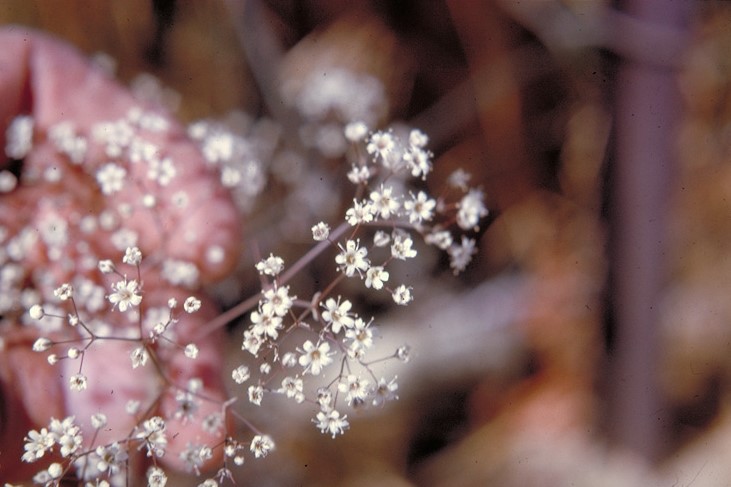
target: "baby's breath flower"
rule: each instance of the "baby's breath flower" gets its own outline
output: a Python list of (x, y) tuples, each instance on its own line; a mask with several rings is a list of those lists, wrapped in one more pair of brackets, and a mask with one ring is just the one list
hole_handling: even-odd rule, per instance
[(410, 361), (411, 357), (411, 347), (407, 345), (401, 345), (396, 351), (396, 357), (401, 361), (404, 363), (408, 363)]
[(293, 304), (293, 300), (296, 299), (296, 296), (289, 296), (289, 286), (278, 287), (276, 285), (264, 292), (264, 296), (265, 304), (271, 305), (272, 310), (275, 315), (281, 317), (285, 316)]
[(357, 272), (360, 274), (368, 269), (369, 265), (369, 261), (366, 257), (368, 252), (365, 247), (360, 247), (359, 241), (348, 240), (344, 249), (339, 243), (338, 245), (342, 252), (336, 256), (335, 261), (340, 266), (340, 270), (348, 277), (352, 277)]
[(67, 300), (73, 296), (73, 289), (72, 285), (68, 283), (64, 283), (58, 288), (54, 290), (54, 294), (59, 300), (63, 301)]
[(260, 348), (263, 343), (263, 339), (258, 335), (251, 330), (244, 330), (244, 338), (242, 346), (242, 350), (246, 350), (256, 357)]
[(313, 375), (319, 375), (324, 367), (330, 364), (334, 360), (331, 358), (330, 345), (326, 342), (322, 342), (317, 345), (313, 344), (309, 339), (303, 345), (303, 352), (299, 359), (299, 364), (305, 368), (305, 373), (309, 373)]
[(338, 387), (339, 391), (346, 394), (346, 400), (349, 406), (357, 406), (362, 404), (369, 393), (369, 381), (353, 374), (348, 374), (344, 382), (339, 382)]
[(129, 280), (125, 279), (117, 282), (111, 287), (116, 291), (108, 296), (108, 300), (113, 304), (113, 309), (117, 306), (120, 312), (125, 312), (127, 309), (140, 304), (142, 297), (138, 293), (138, 282), (135, 280)]
[(396, 144), (393, 136), (391, 132), (378, 131), (372, 134), (366, 146), (367, 152), (375, 157), (379, 156), (384, 160), (394, 148)]
[(198, 347), (193, 343), (188, 343), (185, 347), (184, 353), (187, 358), (192, 359), (196, 359), (198, 355), (199, 351)]
[(400, 206), (400, 204), (396, 198), (392, 194), (393, 188), (389, 186), (385, 187), (381, 185), (380, 190), (371, 192), (370, 197), (372, 205), (374, 209), (374, 213), (387, 220), (392, 214), (396, 216)]
[(303, 402), (305, 397), (303, 391), (304, 384), (301, 378), (295, 377), (291, 377), (287, 376), (282, 381), (282, 387), (280, 391), (284, 393), (288, 398), (294, 398), (297, 403)]
[(262, 387), (258, 385), (256, 386), (252, 385), (247, 389), (249, 401), (253, 404), (260, 406), (263, 398), (264, 391)]
[(101, 413), (96, 413), (91, 416), (91, 424), (93, 428), (98, 429), (103, 428), (107, 423), (107, 417), (105, 414)]
[(354, 143), (359, 142), (364, 139), (368, 132), (368, 128), (365, 123), (359, 121), (351, 122), (346, 125), (344, 131), (345, 136), (349, 141)]
[(295, 353), (290, 352), (286, 352), (282, 357), (281, 359), (281, 363), (283, 367), (287, 368), (291, 368), (297, 365), (297, 357)]
[(110, 162), (101, 167), (96, 173), (96, 179), (104, 195), (110, 195), (122, 190), (127, 172), (125, 169), (114, 163)]
[(123, 256), (122, 261), (127, 264), (136, 266), (140, 264), (142, 259), (142, 253), (138, 247), (127, 247), (125, 251), (125, 255)]
[(387, 246), (390, 242), (391, 238), (389, 234), (379, 229), (375, 234), (373, 239), (375, 247), (383, 247)]
[(49, 354), (47, 358), (47, 363), (48, 361), (49, 365), (55, 365), (58, 361), (58, 356), (55, 354)]
[(31, 318), (35, 320), (39, 320), (43, 318), (45, 314), (44, 310), (42, 306), (38, 304), (34, 304), (36, 305), (31, 306), (29, 310), (29, 314)]
[(318, 412), (316, 417), (313, 421), (323, 434), (330, 433), (334, 439), (337, 434), (343, 434), (345, 429), (349, 428), (349, 424), (347, 420), (347, 415), (340, 416), (340, 413), (336, 410), (333, 409), (327, 412), (323, 411)]
[(413, 299), (411, 291), (411, 287), (406, 287), (408, 286), (402, 284), (395, 289), (392, 293), (393, 299), (396, 304), (405, 306), (409, 304)]
[(275, 445), (271, 438), (267, 435), (256, 435), (252, 440), (250, 447), (250, 451), (254, 454), (255, 458), (262, 458), (267, 456), (269, 452), (275, 448)]
[(46, 452), (50, 451), (55, 443), (54, 436), (45, 428), (41, 428), (41, 431), (31, 430), (25, 438), (25, 442), (24, 446), (25, 452), (22, 456), (22, 461), (30, 463), (34, 462), (43, 457)]
[(473, 256), (477, 253), (475, 240), (467, 237), (463, 235), (460, 245), (455, 244), (451, 245), (447, 251), (450, 258), (450, 266), (453, 270), (453, 273), (456, 275), (465, 270), (467, 266), (471, 261)]
[(375, 207), (370, 202), (366, 201), (361, 202), (354, 200), (353, 206), (346, 211), (345, 218), (348, 223), (352, 226), (355, 226), (364, 223), (372, 222), (376, 211)]
[(241, 365), (232, 371), (232, 378), (237, 384), (241, 384), (248, 380), (250, 376), (249, 368), (245, 365)]
[(173, 309), (177, 307), (177, 300), (174, 298), (169, 298), (167, 304), (170, 309)]
[(145, 347), (140, 346), (132, 350), (130, 355), (133, 369), (141, 366), (145, 366), (148, 360), (149, 356), (147, 351)]
[(389, 277), (389, 272), (385, 271), (383, 266), (372, 266), (367, 270), (366, 275), (365, 286), (369, 288), (373, 287), (373, 289), (379, 290), (383, 288), (384, 282), (388, 281)]
[(447, 250), (452, 244), (453, 240), (452, 236), (450, 232), (445, 230), (436, 230), (425, 236), (425, 242), (430, 245), (434, 245), (442, 250)]
[(447, 183), (451, 186), (466, 192), (468, 188), (468, 184), (471, 178), (471, 175), (461, 168), (458, 168), (447, 177)]
[(103, 260), (99, 261), (98, 265), (98, 269), (103, 273), (106, 274), (114, 272), (115, 268), (115, 267), (112, 261), (107, 259), (108, 260)]
[(418, 129), (412, 129), (409, 135), (409, 144), (415, 147), (421, 148), (425, 147), (428, 143), (428, 137), (425, 133)]
[(473, 189), (466, 194), (458, 204), (457, 223), (461, 229), (468, 230), (477, 229), (478, 224), (480, 219), (488, 215), (488, 211), (484, 205), (484, 195), (481, 190)]
[(369, 348), (373, 345), (373, 329), (371, 326), (372, 320), (366, 323), (362, 318), (357, 318), (354, 322), (352, 328), (346, 330), (345, 335), (346, 340), (351, 340), (350, 348), (357, 352), (359, 351), (363, 351)]
[(350, 313), (350, 309), (352, 308), (352, 304), (348, 299), (341, 301), (341, 297), (338, 296), (337, 301), (333, 298), (328, 298), (322, 306), (324, 310), (322, 313), (322, 319), (331, 326), (331, 331), (336, 334), (344, 327), (346, 328), (352, 326), (354, 320)]
[(395, 233), (393, 243), (391, 246), (391, 254), (395, 259), (404, 260), (408, 258), (413, 258), (417, 255), (417, 251), (412, 248), (413, 244), (413, 240), (407, 234)]
[(320, 222), (315, 225), (312, 228), (313, 239), (316, 241), (322, 241), (326, 240), (329, 236), (330, 228), (325, 222)]
[(250, 317), (253, 326), (251, 331), (258, 336), (263, 337), (266, 335), (276, 340), (278, 336), (278, 332), (282, 327), (282, 318), (278, 316), (274, 313), (274, 308), (271, 303), (265, 302), (259, 306), (258, 310), (252, 311)]
[(164, 471), (160, 468), (156, 466), (153, 466), (148, 469), (147, 474), (148, 487), (165, 487), (167, 482), (167, 477)]
[(330, 409), (330, 405), (332, 404), (333, 399), (331, 391), (328, 388), (322, 387), (317, 389), (317, 401), (320, 406), (321, 410), (325, 411)]
[(283, 270), (284, 266), (284, 260), (280, 257), (270, 254), (270, 256), (256, 264), (256, 268), (258, 272), (262, 275), (277, 276)]
[(430, 221), (433, 217), (433, 213), (436, 206), (436, 201), (428, 197), (428, 195), (423, 191), (419, 191), (415, 197), (412, 193), (412, 199), (404, 202), (404, 208), (408, 213), (410, 223), (422, 223), (422, 221)]
[(396, 376), (388, 382), (384, 377), (380, 378), (378, 382), (372, 390), (371, 394), (373, 397), (372, 402), (373, 406), (381, 406), (386, 402), (399, 399), (396, 393), (398, 389), (397, 377)]
[(262, 375), (266, 375), (270, 373), (271, 371), (271, 366), (268, 362), (264, 362), (260, 365), (259, 370)]
[(44, 337), (40, 337), (33, 343), (32, 350), (36, 352), (43, 352), (49, 349), (53, 345), (50, 339)]
[(348, 180), (354, 184), (363, 184), (367, 183), (371, 176), (371, 172), (369, 167), (365, 166), (353, 165), (351, 169), (347, 174)]
[(70, 347), (67, 352), (67, 356), (71, 359), (76, 359), (79, 357), (80, 353), (79, 349), (75, 347)]
[(74, 375), (69, 378), (69, 383), (71, 391), (82, 391), (86, 389), (88, 385), (88, 381), (85, 375), (79, 373)]
[(185, 300), (183, 307), (187, 313), (193, 313), (197, 311), (201, 308), (201, 301), (195, 297), (191, 296)]

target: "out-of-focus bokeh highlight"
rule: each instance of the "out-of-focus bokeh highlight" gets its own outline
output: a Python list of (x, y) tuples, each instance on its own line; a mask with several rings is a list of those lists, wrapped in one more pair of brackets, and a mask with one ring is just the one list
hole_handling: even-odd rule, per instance
[[(274, 181), (273, 189), (254, 201), (239, 193), (236, 200), (248, 211), (246, 253), (240, 272), (216, 292), (225, 305), (257, 292), (251, 264), (275, 245), (290, 262), (307, 249), (307, 233), (313, 221), (339, 218), (352, 188), (329, 185), (329, 171), (345, 151), (342, 124), (356, 117), (377, 128), (398, 121), (426, 131), (436, 158), (431, 190), (437, 194), (451, 172), (462, 166), (485, 191), (491, 213), (479, 236), (479, 254), (463, 276), (453, 277), (444, 258), (435, 253), (427, 267), (410, 271), (418, 302), (405, 313), (362, 298), (376, 310), (384, 341), (412, 343), (415, 359), (399, 370), (400, 400), (379, 411), (350, 416), (352, 429), (336, 441), (319, 434), (304, 415), (290, 411), (284, 402), (261, 412), (259, 424), (277, 439), (277, 453), (241, 468), (240, 485), (455, 486), (716, 486), (731, 483), (729, 383), (731, 379), (731, 97), (731, 6), (721, 2), (684, 2), (683, 11), (640, 0), (628, 1), (624, 12), (603, 1), (445, 1), (343, 2), (339, 0), (224, 1), (128, 0), (123, 2), (6, 0), (0, 3), (0, 23), (32, 26), (62, 37), (107, 66), (138, 93), (167, 105), (185, 122), (206, 118), (225, 120), (257, 143), (253, 149)], [(332, 264), (315, 262), (314, 276), (334, 273)], [(226, 352), (237, 363), (238, 338)]]

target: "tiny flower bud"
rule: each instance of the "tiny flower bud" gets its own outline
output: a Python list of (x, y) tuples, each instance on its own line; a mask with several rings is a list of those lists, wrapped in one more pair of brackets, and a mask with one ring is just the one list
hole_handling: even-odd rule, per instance
[(35, 320), (39, 320), (42, 319), (45, 314), (44, 310), (42, 306), (38, 304), (34, 304), (29, 310), (29, 314), (31, 318)]
[(42, 352), (48, 350), (52, 344), (52, 343), (48, 338), (42, 337), (36, 340), (33, 345), (32, 349), (36, 352)]

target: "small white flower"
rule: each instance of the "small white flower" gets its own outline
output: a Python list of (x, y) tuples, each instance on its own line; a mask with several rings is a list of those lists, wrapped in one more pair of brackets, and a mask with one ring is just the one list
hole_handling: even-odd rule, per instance
[(458, 204), (457, 223), (459, 227), (465, 230), (472, 230), (478, 228), (478, 224), (480, 219), (488, 215), (488, 211), (484, 204), (484, 195), (481, 190), (473, 189), (466, 194)]
[(103, 260), (99, 261), (98, 265), (98, 269), (103, 273), (106, 274), (114, 272), (115, 268), (115, 267), (112, 261), (107, 259), (108, 260)]
[(294, 398), (297, 403), (300, 403), (304, 401), (304, 397), (303, 390), (304, 384), (302, 379), (295, 377), (291, 377), (287, 376), (282, 381), (282, 387), (280, 391), (284, 393), (289, 398)]
[(453, 273), (456, 275), (465, 270), (467, 266), (471, 261), (473, 256), (477, 253), (476, 244), (475, 240), (462, 235), (461, 245), (453, 244), (447, 251), (450, 258), (450, 266), (453, 270)]
[(393, 299), (396, 304), (405, 306), (409, 304), (413, 299), (411, 288), (406, 286), (402, 284), (395, 289), (392, 294)]
[(351, 340), (350, 347), (354, 352), (362, 352), (369, 348), (373, 345), (373, 329), (371, 326), (372, 320), (366, 323), (363, 319), (357, 317), (351, 329), (346, 330), (345, 336), (346, 340)]
[(289, 286), (278, 287), (276, 285), (264, 292), (264, 302), (270, 304), (273, 312), (277, 316), (282, 317), (286, 315), (292, 306), (296, 296), (289, 296)]
[(318, 412), (317, 416), (313, 421), (323, 434), (330, 433), (334, 439), (337, 434), (343, 434), (344, 432), (349, 426), (347, 419), (347, 415), (340, 416), (338, 411), (333, 409), (327, 412), (322, 411)]
[(282, 318), (274, 313), (274, 308), (272, 304), (268, 302), (259, 305), (258, 310), (251, 311), (250, 319), (253, 324), (252, 331), (256, 335), (261, 337), (268, 336), (276, 340), (278, 337), (279, 330), (283, 327), (282, 322)]
[(42, 319), (45, 314), (44, 310), (42, 306), (38, 304), (34, 304), (36, 305), (31, 306), (29, 310), (29, 314), (31, 318), (35, 320), (39, 320)]
[(167, 477), (164, 471), (160, 468), (156, 466), (153, 466), (148, 469), (147, 474), (148, 487), (165, 487), (167, 483)]
[(197, 311), (201, 308), (201, 301), (195, 297), (191, 296), (185, 300), (183, 307), (187, 313), (193, 313)]
[(352, 326), (354, 321), (353, 317), (351, 316), (350, 309), (352, 308), (352, 304), (348, 299), (341, 301), (341, 297), (338, 296), (337, 301), (333, 298), (328, 298), (322, 306), (324, 310), (321, 315), (323, 320), (331, 326), (331, 331), (335, 334), (339, 333), (343, 327), (347, 328)]
[(86, 389), (88, 385), (88, 381), (86, 376), (82, 374), (75, 374), (69, 378), (69, 383), (71, 391), (82, 391)]
[(147, 350), (143, 346), (133, 349), (130, 355), (133, 369), (138, 367), (146, 365), (148, 358), (149, 358)]
[(142, 253), (138, 247), (127, 247), (125, 251), (125, 255), (123, 256), (122, 261), (127, 264), (136, 266), (140, 264), (142, 259)]
[(260, 406), (263, 398), (264, 391), (261, 386), (255, 386), (253, 385), (248, 387), (248, 397), (250, 402), (255, 405)]
[(394, 148), (396, 144), (393, 135), (389, 132), (378, 131), (372, 134), (366, 147), (367, 152), (375, 157), (379, 156), (384, 160)]
[(395, 377), (389, 381), (382, 377), (381, 377), (376, 385), (370, 393), (373, 397), (372, 402), (373, 406), (381, 406), (386, 402), (399, 399), (396, 393), (398, 389), (397, 377)]
[(40, 337), (33, 343), (32, 350), (36, 352), (43, 352), (47, 350), (51, 347), (52, 343), (49, 339), (44, 337)]
[(389, 186), (385, 188), (382, 184), (380, 190), (371, 192), (370, 197), (372, 205), (376, 214), (380, 215), (381, 218), (388, 219), (392, 214), (396, 216), (400, 206), (400, 204), (396, 198), (392, 194), (393, 188)]
[(359, 247), (359, 241), (348, 240), (344, 249), (339, 243), (338, 245), (342, 252), (336, 256), (335, 261), (340, 266), (340, 270), (348, 277), (352, 277), (357, 272), (360, 274), (368, 269), (369, 265), (369, 262), (367, 258), (367, 249)]
[(364, 139), (368, 132), (368, 128), (365, 123), (359, 121), (351, 122), (347, 124), (344, 130), (345, 137), (351, 142), (355, 143), (360, 141)]
[(67, 300), (73, 296), (73, 289), (72, 285), (68, 283), (64, 283), (58, 288), (54, 290), (54, 294), (59, 300), (63, 301)]
[(359, 202), (355, 199), (353, 206), (346, 211), (345, 218), (348, 223), (352, 226), (355, 226), (363, 223), (367, 223), (373, 221), (375, 211), (375, 207), (368, 201)]
[(244, 339), (242, 345), (242, 350), (246, 350), (256, 357), (261, 346), (264, 342), (261, 336), (255, 333), (251, 330), (244, 330)]
[(388, 281), (389, 277), (389, 272), (385, 271), (383, 266), (372, 266), (367, 270), (366, 275), (365, 285), (367, 288), (371, 288), (378, 290), (382, 289), (384, 285), (384, 282)]
[(248, 380), (250, 376), (249, 368), (245, 365), (241, 365), (232, 371), (232, 378), (237, 384), (241, 384)]
[(375, 247), (385, 247), (390, 243), (391, 239), (390, 235), (382, 230), (378, 230), (375, 234), (373, 239)]
[(135, 280), (128, 280), (125, 278), (124, 280), (116, 282), (112, 287), (115, 292), (108, 296), (108, 300), (113, 304), (113, 309), (117, 306), (120, 312), (125, 312), (129, 308), (139, 305), (142, 299), (142, 296), (138, 294), (138, 282)]
[(369, 392), (369, 381), (353, 374), (349, 374), (345, 379), (345, 382), (339, 382), (338, 387), (339, 391), (346, 394), (346, 400), (349, 406), (357, 406), (363, 404)]
[(367, 183), (371, 176), (371, 172), (369, 167), (365, 166), (353, 165), (351, 169), (347, 174), (347, 177), (350, 182), (357, 185)]
[(256, 435), (252, 440), (250, 447), (250, 451), (255, 454), (255, 458), (262, 458), (267, 456), (269, 452), (275, 448), (275, 445), (271, 438), (267, 435)]
[(420, 191), (416, 196), (412, 195), (412, 199), (404, 202), (404, 208), (408, 213), (410, 223), (422, 223), (422, 221), (430, 221), (433, 217), (433, 213), (436, 206), (436, 201), (428, 197), (428, 196), (424, 191)]
[(391, 254), (394, 259), (405, 260), (408, 258), (413, 258), (417, 255), (417, 251), (412, 248), (413, 244), (413, 241), (409, 235), (399, 233), (394, 235), (393, 242), (391, 246)]
[(276, 276), (283, 270), (284, 266), (284, 260), (280, 257), (270, 254), (270, 256), (256, 264), (256, 268), (258, 272), (262, 275)]
[(98, 170), (96, 174), (96, 179), (104, 195), (110, 195), (120, 191), (123, 187), (127, 172), (125, 169), (114, 163), (107, 163)]
[(190, 343), (185, 346), (184, 353), (187, 358), (192, 359), (196, 359), (199, 353), (199, 349), (198, 348), (195, 344), (191, 343)]
[(101, 413), (96, 413), (91, 416), (91, 424), (93, 428), (98, 429), (103, 428), (107, 423), (107, 417), (105, 414)]
[(313, 239), (316, 241), (322, 241), (326, 240), (329, 236), (330, 228), (325, 222), (320, 222), (315, 225), (312, 228)]
[(404, 363), (408, 363), (411, 359), (411, 347), (407, 345), (403, 345), (398, 348), (396, 352), (396, 356), (400, 361)]
[(31, 430), (25, 438), (25, 442), (24, 446), (25, 452), (22, 456), (22, 461), (30, 463), (34, 462), (43, 457), (45, 453), (51, 450), (55, 442), (54, 437), (46, 428), (42, 428), (41, 431)]
[(428, 137), (425, 133), (418, 129), (412, 129), (409, 135), (409, 144), (415, 147), (421, 148), (425, 147), (428, 143)]
[(303, 352), (299, 359), (299, 364), (305, 368), (305, 373), (309, 373), (313, 375), (319, 375), (322, 369), (334, 361), (331, 357), (330, 346), (328, 342), (322, 342), (317, 345), (313, 344), (309, 339), (303, 345)]
[(450, 232), (445, 230), (436, 230), (426, 235), (424, 239), (426, 243), (430, 245), (434, 245), (442, 250), (447, 250), (452, 244), (453, 240), (452, 236)]
[(80, 353), (79, 349), (75, 347), (70, 347), (67, 352), (67, 356), (71, 359), (76, 359), (79, 357)]

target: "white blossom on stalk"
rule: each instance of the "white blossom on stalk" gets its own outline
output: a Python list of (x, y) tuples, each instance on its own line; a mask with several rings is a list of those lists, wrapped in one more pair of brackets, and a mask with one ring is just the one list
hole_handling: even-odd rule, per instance
[(309, 373), (313, 375), (319, 375), (326, 366), (334, 361), (331, 357), (330, 346), (328, 342), (322, 342), (317, 345), (313, 344), (309, 339), (303, 345), (303, 352), (299, 359), (299, 364), (305, 368), (305, 373)]
[(393, 298), (395, 303), (399, 305), (408, 305), (413, 299), (411, 288), (406, 286), (402, 284), (395, 289), (392, 293)]
[(313, 420), (323, 434), (330, 433), (334, 439), (337, 434), (343, 434), (345, 429), (349, 428), (349, 424), (347, 420), (347, 415), (340, 416), (340, 413), (336, 410), (333, 409), (326, 412), (322, 411), (318, 412), (316, 419)]
[(488, 211), (484, 205), (484, 195), (481, 190), (473, 189), (466, 194), (458, 204), (457, 223), (459, 227), (465, 230), (472, 230), (477, 228), (480, 219), (488, 215)]
[(184, 310), (188, 313), (193, 313), (197, 311), (201, 308), (201, 301), (193, 296), (189, 296), (185, 301), (183, 305)]
[(129, 308), (139, 305), (142, 299), (142, 296), (138, 294), (138, 282), (135, 280), (129, 280), (125, 279), (117, 282), (111, 286), (116, 291), (108, 296), (108, 300), (113, 304), (113, 310), (116, 306), (120, 312), (125, 312)]
[(124, 255), (122, 259), (123, 263), (131, 265), (140, 265), (142, 258), (142, 253), (138, 247), (127, 247)]
[(460, 245), (455, 244), (451, 245), (447, 251), (450, 258), (450, 266), (453, 270), (453, 273), (456, 275), (465, 270), (467, 266), (471, 261), (473, 256), (477, 253), (475, 240), (467, 237), (463, 235)]
[(320, 222), (313, 226), (311, 230), (313, 235), (313, 239), (318, 242), (326, 240), (329, 236), (330, 228), (325, 222)]
[(256, 435), (252, 440), (250, 447), (250, 451), (254, 454), (255, 458), (262, 458), (267, 456), (269, 452), (275, 448), (275, 445), (271, 438), (267, 435)]
[(148, 360), (149, 356), (147, 351), (144, 347), (140, 346), (132, 350), (130, 356), (132, 364), (133, 369), (134, 369), (140, 366), (145, 366)]
[(280, 257), (271, 254), (268, 258), (262, 260), (256, 264), (256, 268), (258, 272), (262, 275), (277, 276), (284, 268), (284, 260)]
[(335, 261), (340, 266), (340, 270), (348, 277), (352, 277), (357, 272), (359, 275), (363, 272), (367, 270), (369, 266), (369, 262), (367, 258), (367, 248), (361, 247), (359, 241), (352, 240), (348, 240), (344, 249), (339, 243), (338, 245), (342, 252), (336, 256)]
[(388, 219), (392, 214), (396, 216), (400, 206), (400, 204), (396, 198), (392, 194), (393, 188), (389, 186), (385, 187), (382, 184), (380, 190), (371, 192), (370, 197), (374, 212), (384, 219)]
[(328, 298), (322, 306), (324, 309), (321, 315), (323, 320), (330, 325), (331, 331), (335, 334), (339, 333), (343, 327), (347, 328), (353, 325), (354, 320), (350, 313), (350, 309), (352, 308), (352, 304), (348, 299), (341, 301), (341, 297), (339, 296), (336, 301), (334, 298)]
[(436, 201), (428, 197), (428, 195), (423, 191), (419, 191), (415, 197), (412, 193), (412, 199), (404, 202), (404, 208), (408, 214), (410, 223), (415, 224), (419, 224), (425, 221), (430, 221), (433, 217), (433, 213), (436, 206)]
[(86, 389), (88, 385), (88, 381), (85, 375), (79, 373), (74, 375), (69, 378), (69, 386), (72, 391), (82, 391)]
[(383, 266), (373, 266), (368, 269), (366, 273), (365, 285), (367, 288), (371, 288), (378, 290), (382, 289), (384, 285), (384, 282), (388, 281), (389, 277), (389, 272), (385, 271)]

